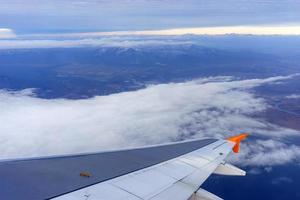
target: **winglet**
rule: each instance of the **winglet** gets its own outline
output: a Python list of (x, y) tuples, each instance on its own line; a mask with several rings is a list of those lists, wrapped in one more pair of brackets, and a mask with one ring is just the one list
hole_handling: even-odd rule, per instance
[(242, 133), (242, 134), (228, 138), (227, 139), (227, 140), (235, 143), (234, 147), (232, 149), (234, 153), (238, 153), (239, 151), (239, 147), (240, 141), (247, 137), (249, 135), (246, 133)]

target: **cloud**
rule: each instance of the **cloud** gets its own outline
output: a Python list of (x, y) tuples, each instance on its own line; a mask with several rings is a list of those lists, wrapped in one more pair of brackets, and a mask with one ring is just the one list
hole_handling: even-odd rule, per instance
[(273, 168), (269, 166), (265, 167), (264, 166), (264, 170), (269, 173), (273, 171)]
[(109, 36), (114, 35), (112, 36), (127, 35), (183, 35), (187, 34), (202, 35), (217, 35), (232, 34), (236, 34), (249, 35), (247, 34), (256, 35), (300, 35), (300, 26), (222, 26), (220, 27), (210, 27), (188, 28), (170, 29), (160, 30), (138, 31), (126, 31), (104, 32), (84, 33), (80, 33), (68, 34), (71, 36)]
[(257, 166), (253, 166), (255, 167), (251, 167), (247, 172), (248, 174), (257, 175), (264, 173), (271, 173), (273, 171), (273, 167), (269, 166), (263, 167)]
[(13, 30), (5, 28), (0, 28), (0, 39), (8, 39), (15, 38), (16, 36)]
[(272, 180), (271, 182), (274, 186), (275, 185), (290, 184), (294, 182), (293, 179), (292, 179), (289, 177), (281, 176), (283, 177), (279, 177)]
[(294, 162), (300, 160), (300, 147), (292, 144), (286, 144), (281, 141), (270, 139), (265, 140), (256, 140), (252, 141), (247, 144), (243, 144), (242, 150), (238, 156), (230, 158), (232, 162), (237, 163), (240, 165), (249, 166), (268, 166), (279, 165)]
[(294, 94), (286, 96), (286, 98), (291, 99), (299, 99), (300, 98), (300, 94)]
[(177, 36), (189, 34), (198, 35), (224, 35), (228, 34), (249, 35), (300, 35), (300, 26), (292, 25), (289, 26), (285, 25), (278, 25), (274, 26), (266, 25), (262, 25), (258, 26), (226, 26), (204, 27), (181, 28), (173, 29), (149, 30), (127, 31), (117, 31), (95, 32), (91, 32), (69, 33), (45, 34), (41, 35), (33, 35), (31, 36), (58, 37), (88, 37), (111, 36)]
[[(298, 135), (297, 131), (281, 127), (268, 123), (261, 119), (254, 119), (251, 115), (265, 110), (268, 106), (264, 100), (255, 96), (249, 89), (264, 84), (272, 84), (294, 76), (280, 77), (281, 76), (264, 79), (234, 80), (230, 77), (212, 77), (181, 83), (174, 83), (154, 85), (140, 90), (109, 95), (79, 100), (57, 99), (41, 99), (34, 96), (34, 90), (27, 90), (18, 92), (0, 91), (0, 118), (1, 158), (9, 158), (97, 151), (118, 148), (147, 145), (180, 140), (190, 138), (212, 137), (223, 138), (244, 131), (265, 137), (273, 137), (277, 138)], [(245, 165), (264, 165), (281, 164), (292, 160), (299, 155), (299, 146), (288, 146), (283, 143), (270, 140), (256, 140), (248, 145), (243, 145), (244, 153), (240, 153)]]
[(248, 170), (247, 173), (250, 174), (254, 175), (258, 175), (262, 173), (262, 170), (259, 168), (252, 168)]

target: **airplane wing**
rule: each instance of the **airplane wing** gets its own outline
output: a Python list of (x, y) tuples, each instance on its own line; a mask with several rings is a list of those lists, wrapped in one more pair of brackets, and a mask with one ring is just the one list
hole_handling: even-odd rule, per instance
[(139, 200), (143, 199), (160, 200), (177, 200), (198, 199), (215, 200), (220, 198), (200, 188), (201, 184), (213, 173), (225, 175), (245, 175), (245, 172), (229, 164), (224, 161), (231, 151), (238, 152), (240, 140), (246, 137), (246, 134), (242, 134), (225, 140), (209, 139), (194, 140), (133, 149), (87, 154), (74, 155), (55, 157), (48, 157), (18, 160), (8, 160), (0, 162), (0, 199), (19, 200), (39, 200), (43, 199), (66, 200)]

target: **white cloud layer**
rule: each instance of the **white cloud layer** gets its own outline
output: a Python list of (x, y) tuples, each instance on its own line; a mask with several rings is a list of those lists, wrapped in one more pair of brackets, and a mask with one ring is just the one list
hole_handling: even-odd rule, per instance
[(0, 28), (0, 39), (8, 39), (15, 38), (16, 36), (13, 30), (5, 28)]
[[(249, 115), (265, 110), (268, 106), (263, 99), (257, 97), (248, 90), (252, 88), (264, 84), (271, 84), (293, 77), (291, 76), (270, 77), (272, 78), (233, 81), (230, 77), (214, 77), (182, 83), (175, 83), (155, 85), (136, 91), (119, 93), (106, 96), (97, 96), (91, 99), (77, 100), (58, 99), (50, 100), (34, 97), (29, 90), (18, 92), (0, 91), (0, 133), (1, 143), (0, 148), (1, 158), (9, 158), (85, 152), (153, 144), (191, 138), (211, 137), (222, 138), (241, 132), (247, 132), (268, 137), (278, 138), (288, 136), (296, 136), (299, 132), (267, 123), (261, 119), (255, 119)], [(246, 165), (260, 165), (281, 164), (290, 161), (299, 156), (299, 146), (287, 146), (283, 143), (267, 140), (263, 141), (257, 140), (254, 144), (243, 145), (244, 150), (240, 157)]]

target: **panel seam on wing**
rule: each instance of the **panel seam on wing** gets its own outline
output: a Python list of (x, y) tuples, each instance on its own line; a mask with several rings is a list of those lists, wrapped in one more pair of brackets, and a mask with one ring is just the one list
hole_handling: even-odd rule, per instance
[(143, 200), (145, 199), (141, 197), (123, 188), (113, 184), (114, 183), (107, 183), (113, 187), (116, 187), (114, 188), (119, 189), (125, 192), (138, 198), (142, 200)]

